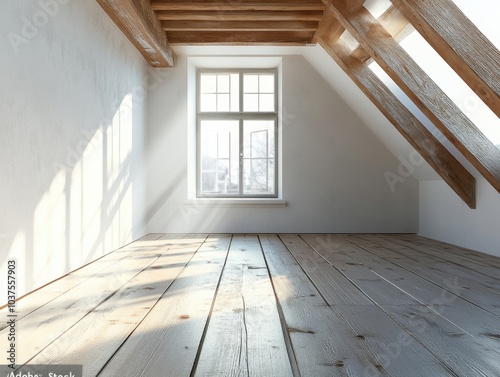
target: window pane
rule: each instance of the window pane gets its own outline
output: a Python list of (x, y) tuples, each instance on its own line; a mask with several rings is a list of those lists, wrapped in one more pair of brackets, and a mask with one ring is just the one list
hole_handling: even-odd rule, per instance
[(259, 97), (259, 111), (264, 112), (274, 112), (275, 109), (274, 96), (273, 94), (260, 94)]
[(230, 95), (230, 111), (234, 112), (238, 112), (239, 110), (239, 78), (239, 74), (231, 74), (230, 77), (231, 92)]
[(244, 74), (244, 92), (247, 93), (258, 93), (259, 89), (258, 85), (259, 83), (259, 76), (257, 75), (250, 75), (246, 74), (245, 76)]
[(244, 97), (244, 111), (247, 112), (258, 112), (259, 110), (259, 95), (257, 94), (245, 94)]
[(275, 190), (274, 164), (275, 132), (275, 120), (267, 120), (263, 121), (244, 121), (244, 168), (243, 175), (244, 186), (243, 188), (244, 194), (274, 194)]
[(217, 78), (218, 81), (217, 90), (218, 93), (229, 93), (229, 75), (218, 75)]
[(262, 93), (274, 93), (274, 84), (275, 76), (273, 75), (260, 75), (259, 80), (259, 92)]
[(229, 94), (219, 94), (218, 96), (217, 111), (222, 112), (228, 112), (230, 108), (229, 103)]
[(201, 93), (216, 93), (216, 75), (212, 75), (202, 74), (201, 76), (201, 80), (200, 87)]
[(201, 159), (200, 184), (200, 189), (202, 194), (226, 194), (239, 192), (239, 121), (202, 121), (200, 124), (200, 155)]
[(215, 112), (217, 109), (217, 99), (216, 94), (202, 94), (201, 96), (200, 111), (205, 112)]

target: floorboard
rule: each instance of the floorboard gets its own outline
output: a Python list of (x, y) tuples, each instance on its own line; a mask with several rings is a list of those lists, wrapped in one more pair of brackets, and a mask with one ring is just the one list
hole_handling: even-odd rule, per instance
[[(82, 364), (85, 377), (103, 376), (148, 377), (240, 376), (265, 377), (381, 376), (402, 377), (500, 377), (500, 258), (412, 235), (334, 234), (154, 234), (145, 236), (74, 271), (18, 300), (16, 364)], [(6, 310), (0, 311), (0, 349), (8, 349)]]

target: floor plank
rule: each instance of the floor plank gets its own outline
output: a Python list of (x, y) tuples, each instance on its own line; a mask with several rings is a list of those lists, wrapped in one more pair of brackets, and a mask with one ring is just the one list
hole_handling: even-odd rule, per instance
[(408, 271), (388, 263), (382, 259), (348, 242), (346, 236), (338, 236), (334, 239), (340, 242), (344, 242), (344, 246), (351, 256), (385, 281), (389, 285), (394, 286), (409, 297), (406, 305), (411, 305), (416, 300), (425, 310), (430, 312), (434, 311), (442, 317), (458, 326), (465, 332), (473, 336), (481, 342), (493, 349), (499, 344), (497, 340), (487, 335), (495, 333), (500, 322), (500, 318), (465, 300), (461, 296), (462, 289), (452, 281), (444, 282), (449, 287), (446, 291), (442, 288)]
[(232, 242), (206, 335), (196, 370), (196, 376), (260, 376), (264, 377), (281, 375), (292, 376), (291, 364), (288, 355), (272, 286), (263, 257), (258, 238), (254, 236), (239, 236), (235, 235)]
[(349, 237), (350, 242), (385, 260), (390, 262), (397, 266), (396, 268), (402, 268), (411, 272), (435, 284), (445, 291), (451, 291), (451, 289), (459, 290), (460, 296), (472, 303), (498, 316), (500, 315), (500, 285), (495, 280), (468, 269), (459, 266), (447, 264), (446, 262), (418, 252), (403, 246), (396, 245), (382, 238), (368, 235)]
[[(497, 370), (500, 357), (495, 327), (498, 323), (498, 318), (491, 316), (485, 316), (482, 309), (476, 307), (460, 308), (459, 299), (448, 302), (437, 301), (428, 305), (401, 289), (401, 292), (406, 292), (406, 301), (396, 305), (385, 304), (383, 299), (377, 303), (391, 317), (397, 320), (408, 332), (451, 370), (459, 375), (470, 376), (483, 376)], [(373, 272), (373, 267), (367, 258), (356, 257), (356, 247), (345, 240), (346, 236), (334, 235), (329, 237), (328, 242), (318, 242), (315, 248), (331, 263), (342, 266), (337, 260), (330, 259), (342, 253), (350, 254), (357, 262), (357, 268), (368, 268)], [(370, 284), (362, 280), (357, 282), (363, 291), (369, 291), (376, 302), (377, 293), (368, 288)], [(433, 328), (431, 342), (428, 337), (428, 332), (422, 330), (421, 322), (428, 323), (426, 329)], [(385, 281), (388, 287), (392, 286), (398, 290), (397, 286), (379, 275), (381, 279)], [(463, 350), (462, 342), (466, 343), (469, 354), (459, 354)], [(462, 359), (468, 361), (466, 365), (456, 365), (456, 360)], [(470, 359), (470, 355), (478, 355), (477, 359)], [(451, 329), (448, 331), (441, 331), (442, 328)], [(480, 324), (476, 325), (476, 315)], [(411, 320), (401, 320), (409, 316)], [(313, 243), (309, 237), (304, 237)], [(330, 252), (333, 247), (336, 252)], [(425, 288), (420, 290), (425, 293)], [(459, 321), (460, 325), (454, 323)], [(435, 298), (440, 298), (438, 294)], [(448, 353), (453, 351), (453, 355)], [(463, 374), (465, 370), (468, 374)]]
[[(500, 376), (500, 276), (495, 276), (500, 259), (413, 235), (327, 235), (316, 234), (249, 235), (157, 234), (148, 235), (68, 274), (19, 300), (20, 311), (17, 323), (17, 362), (52, 364), (82, 363), (85, 376), (176, 377), (212, 376), (319, 377), (328, 376), (487, 377)], [(5, 321), (0, 324), (0, 349), (8, 349)]]
[(161, 298), (154, 308), (117, 352), (98, 376), (122, 377), (151, 376), (189, 376), (193, 367), (205, 326), (225, 262), (231, 239), (231, 235), (211, 235), (182, 272)]
[(81, 364), (85, 365), (83, 372), (86, 377), (96, 376), (116, 351), (125, 341), (156, 304), (161, 296), (169, 287), (200, 247), (201, 243), (186, 244), (171, 248), (133, 279), (126, 284), (114, 295), (96, 308), (31, 360), (30, 364), (68, 365)]
[[(364, 376), (367, 371), (379, 367), (379, 361), (367, 350), (356, 336), (357, 334), (351, 329), (340, 315), (331, 309), (277, 236), (264, 235), (260, 238), (277, 297), (283, 312), (299, 370), (302, 376)], [(380, 370), (379, 376), (389, 376), (385, 371)]]
[[(34, 291), (17, 300), (16, 303), (16, 309), (17, 319), (20, 320), (24, 317), (65, 293), (104, 270), (135, 252), (142, 250), (149, 250), (155, 240), (163, 236), (160, 234), (149, 234), (141, 238), (94, 261), (79, 268), (41, 288)], [(7, 307), (0, 311), (0, 316), (7, 314)], [(6, 323), (0, 323), (0, 331), (6, 327)]]
[(500, 279), (500, 268), (493, 266), (489, 263), (484, 261), (484, 259), (480, 260), (471, 260), (470, 258), (464, 257), (457, 253), (450, 253), (449, 250), (435, 250), (433, 246), (421, 245), (415, 242), (409, 242), (400, 237), (386, 236), (383, 238), (400, 245), (409, 247), (422, 253), (427, 254), (454, 264), (465, 267), (496, 279)]
[[(367, 347), (378, 360), (378, 367), (367, 370), (371, 375), (376, 375), (382, 368), (392, 376), (413, 376), (417, 377), (430, 376), (453, 376), (454, 374), (425, 348), (406, 332), (406, 330), (388, 316), (382, 309), (371, 302), (361, 307), (350, 305), (339, 305), (331, 289), (327, 287), (317, 288), (330, 306), (335, 308), (355, 332), (359, 341), (364, 343)], [(321, 264), (325, 267), (326, 273), (336, 271), (325, 259), (314, 257), (314, 255), (320, 256), (303, 240), (313, 243), (313, 239), (320, 243), (324, 238), (316, 236), (303, 236), (304, 240), (294, 235), (281, 236), (286, 240), (286, 246), (315, 284), (324, 278), (316, 273), (321, 270)], [(357, 295), (363, 295), (359, 289)], [(336, 278), (337, 272), (331, 274)]]
[[(18, 320), (17, 325), (17, 331), (20, 337), (29, 337), (30, 342), (23, 342), (17, 351), (17, 364), (24, 364), (69, 329), (82, 318), (103, 302), (112, 296), (122, 287), (161, 256), (166, 251), (164, 246), (157, 247), (149, 247), (130, 258), (124, 258), (66, 292), (39, 309)], [(4, 329), (0, 334), (0, 343), (7, 339), (6, 333), (8, 329)]]

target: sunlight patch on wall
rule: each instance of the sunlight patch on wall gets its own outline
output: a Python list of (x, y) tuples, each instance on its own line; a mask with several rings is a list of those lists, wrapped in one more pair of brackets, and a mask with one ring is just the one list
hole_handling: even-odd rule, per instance
[(37, 252), (33, 253), (33, 265), (37, 268), (44, 272), (33, 275), (35, 285), (39, 285), (44, 283), (47, 276), (56, 276), (64, 274), (66, 263), (66, 258), (61, 258), (61, 254), (57, 251), (66, 249), (66, 196), (65, 192), (66, 182), (66, 176), (65, 171), (59, 171), (54, 178), (49, 188), (43, 195), (35, 209), (33, 220), (33, 240), (34, 250), (43, 250), (43, 252)]

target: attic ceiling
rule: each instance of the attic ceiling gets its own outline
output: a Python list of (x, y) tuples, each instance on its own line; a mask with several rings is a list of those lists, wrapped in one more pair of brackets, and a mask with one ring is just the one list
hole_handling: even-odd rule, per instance
[(274, 45), (278, 46), (320, 44), (323, 48), (454, 191), (471, 208), (475, 208), (475, 179), (426, 127), (410, 112), (368, 66), (369, 61), (375, 61), (438, 129), (462, 154), (487, 181), (500, 193), (500, 152), (416, 63), (398, 43), (411, 32), (416, 29), (459, 76), (496, 115), (500, 117), (500, 52), (459, 9), (452, 0), (246, 0), (225, 1), (205, 0), (96, 0), (153, 67), (171, 67), (175, 65), (175, 54), (171, 46), (182, 45)]

